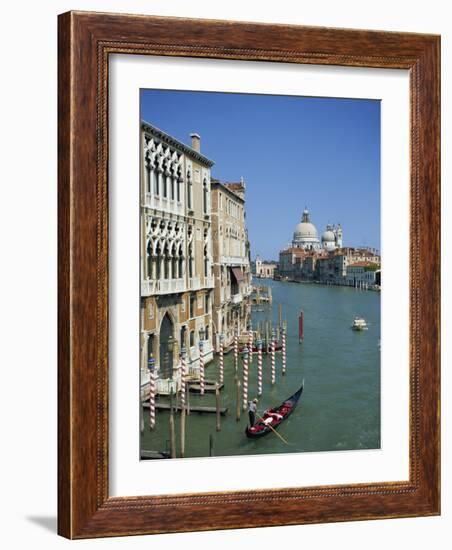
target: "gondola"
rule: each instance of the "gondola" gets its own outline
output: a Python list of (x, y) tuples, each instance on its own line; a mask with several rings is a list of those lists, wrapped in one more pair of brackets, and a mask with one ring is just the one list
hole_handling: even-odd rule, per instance
[(304, 381), (300, 388), (291, 396), (278, 406), (265, 411), (261, 418), (255, 424), (253, 427), (247, 426), (245, 433), (248, 438), (258, 438), (266, 435), (279, 426), (284, 420), (288, 418), (295, 408), (303, 391), (304, 385)]

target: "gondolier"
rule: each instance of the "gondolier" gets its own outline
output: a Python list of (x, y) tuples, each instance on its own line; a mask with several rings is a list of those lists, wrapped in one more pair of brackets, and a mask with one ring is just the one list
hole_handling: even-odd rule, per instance
[[(254, 417), (252, 424), (246, 428), (245, 432), (248, 438), (259, 438), (271, 432), (275, 433), (282, 439), (280, 435), (276, 433), (275, 429), (285, 420), (290, 416), (297, 404), (303, 391), (304, 385), (304, 380), (303, 383), (297, 391), (278, 406), (266, 410), (262, 414), (262, 416), (258, 415), (259, 417), (258, 422), (254, 422)], [(249, 413), (250, 415), (250, 424), (251, 422), (251, 407), (252, 403), (250, 403)], [(254, 409), (253, 418), (256, 413), (256, 409)]]
[(249, 421), (250, 427), (253, 427), (255, 423), (256, 414), (257, 408), (257, 404), (258, 400), (256, 398), (249, 402), (248, 409)]

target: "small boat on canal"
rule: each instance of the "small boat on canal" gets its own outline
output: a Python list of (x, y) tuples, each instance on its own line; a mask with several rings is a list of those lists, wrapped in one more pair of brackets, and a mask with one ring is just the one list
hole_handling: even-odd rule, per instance
[(356, 316), (353, 321), (353, 323), (351, 326), (352, 329), (356, 331), (360, 331), (367, 330), (368, 326), (366, 320), (363, 318)]
[(291, 396), (278, 406), (270, 409), (267, 409), (259, 420), (252, 427), (248, 426), (245, 431), (248, 438), (258, 438), (268, 434), (280, 425), (282, 422), (288, 418), (295, 408), (303, 391), (304, 385), (304, 380), (303, 383), (299, 389)]

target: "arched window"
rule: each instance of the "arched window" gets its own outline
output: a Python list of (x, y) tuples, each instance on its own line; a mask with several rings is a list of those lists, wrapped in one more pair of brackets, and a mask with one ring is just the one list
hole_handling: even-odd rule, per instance
[(146, 191), (149, 195), (152, 191), (151, 180), (151, 175), (152, 171), (150, 161), (149, 163), (149, 158), (146, 158), (145, 163), (146, 183)]
[(176, 179), (176, 188), (177, 198), (177, 202), (181, 202), (181, 179), (180, 168), (175, 175)]
[(207, 182), (206, 178), (204, 178), (203, 183), (203, 210), (204, 214), (207, 214), (208, 212), (208, 193)]
[(178, 271), (177, 273), (178, 265), (178, 259), (176, 253), (176, 252), (174, 245), (171, 252), (172, 272), (172, 278), (178, 278)]
[(179, 278), (182, 278), (184, 276), (183, 269), (183, 256), (182, 249), (179, 254), (178, 261), (178, 274)]
[(162, 175), (163, 179), (163, 197), (166, 198), (167, 198), (168, 194), (168, 189), (166, 173), (166, 163), (163, 163), (162, 167), (163, 173)]
[(188, 209), (192, 209), (193, 196), (192, 195), (192, 183), (191, 174), (189, 170), (187, 173), (187, 203)]
[(168, 176), (168, 177), (170, 184), (170, 196), (171, 200), (174, 200), (175, 198), (175, 184), (174, 186), (175, 173), (173, 178), (173, 176), (172, 170), (171, 172)]
[(147, 278), (151, 278), (152, 270), (152, 247), (151, 242), (148, 242), (148, 243), (146, 247), (146, 266)]
[(161, 263), (162, 251), (159, 245), (156, 250), (156, 279), (159, 280), (160, 280), (162, 276)]
[(168, 279), (169, 278), (170, 260), (169, 251), (167, 247), (165, 247), (164, 252), (164, 279)]
[(209, 275), (208, 270), (208, 266), (209, 262), (208, 261), (207, 246), (205, 246), (204, 249), (204, 276), (206, 277)]

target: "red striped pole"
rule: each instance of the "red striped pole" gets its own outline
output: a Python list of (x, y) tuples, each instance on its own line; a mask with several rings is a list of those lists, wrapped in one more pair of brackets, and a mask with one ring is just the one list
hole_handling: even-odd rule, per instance
[(275, 334), (275, 330), (272, 331), (271, 350), (271, 381), (272, 385), (275, 384), (276, 379), (276, 375), (275, 354), (275, 340), (276, 336)]
[(243, 351), (243, 405), (242, 407), (244, 411), (247, 409), (248, 401), (248, 350), (246, 346), (245, 347)]
[(237, 328), (234, 335), (234, 365), (235, 371), (237, 374), (238, 370), (238, 333)]
[(302, 311), (300, 312), (299, 321), (299, 343), (303, 342), (304, 337), (303, 333), (304, 327), (304, 312)]
[(181, 409), (185, 409), (186, 407), (186, 384), (187, 380), (186, 359), (186, 351), (184, 346), (181, 350)]
[(199, 365), (200, 387), (200, 394), (204, 396), (205, 389), (204, 366), (203, 345), (203, 341), (199, 341)]
[(155, 409), (156, 383), (155, 359), (151, 356), (148, 360), (148, 366), (150, 373), (150, 384), (149, 403), (150, 407), (149, 426), (152, 431), (155, 427), (156, 422)]
[(223, 334), (220, 334), (219, 337), (220, 342), (219, 361), (219, 383), (223, 385), (224, 379), (224, 351), (223, 346), (224, 338)]
[(262, 341), (260, 338), (257, 340), (258, 356), (258, 396), (261, 396), (263, 392), (262, 375)]
[(286, 371), (286, 338), (285, 329), (286, 328), (282, 327), (281, 340), (282, 338), (282, 374), (285, 375)]
[(253, 330), (251, 329), (250, 328), (248, 341), (249, 355), (249, 363), (251, 366), (253, 355)]

